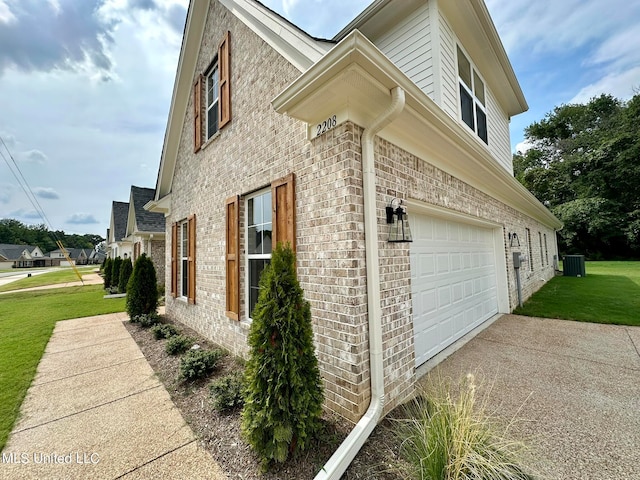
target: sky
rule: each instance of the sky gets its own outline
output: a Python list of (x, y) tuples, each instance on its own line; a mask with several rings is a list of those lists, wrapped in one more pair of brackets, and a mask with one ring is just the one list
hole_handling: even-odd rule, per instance
[[(0, 218), (13, 218), (30, 225), (43, 223), (6, 162), (15, 162), (35, 196), (37, 208), (44, 210), (49, 228), (70, 233), (107, 235), (112, 200), (128, 202), (131, 185), (151, 188), (155, 186), (187, 8), (189, 0), (0, 0), (0, 137), (13, 157), (0, 142), (0, 146)], [(626, 101), (640, 88), (640, 2), (624, 0), (485, 0), (528, 102), (529, 111), (511, 119), (512, 149), (522, 149), (525, 127), (541, 119), (557, 105), (584, 102), (605, 92)], [(264, 4), (316, 37), (331, 38), (369, 4), (371, 0), (263, 0)]]

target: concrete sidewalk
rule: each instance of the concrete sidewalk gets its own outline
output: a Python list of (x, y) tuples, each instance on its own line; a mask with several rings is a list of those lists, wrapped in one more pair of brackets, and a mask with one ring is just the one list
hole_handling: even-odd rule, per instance
[(510, 428), (511, 435), (520, 439), (526, 439), (534, 457), (531, 461), (545, 479), (621, 480), (640, 479), (640, 464), (637, 459), (640, 442), (640, 327), (597, 324), (509, 315), (505, 315), (444, 361), (430, 375), (457, 380), (469, 372), (479, 373), (482, 390), (488, 391), (487, 410), (504, 420), (519, 419)]
[(0, 477), (4, 479), (143, 479), (152, 478), (175, 479), (226, 479), (210, 455), (200, 447), (198, 441), (122, 323), (128, 317), (121, 313), (58, 322), (38, 368), (36, 376), (21, 407), (21, 417), (16, 424), (2, 453)]

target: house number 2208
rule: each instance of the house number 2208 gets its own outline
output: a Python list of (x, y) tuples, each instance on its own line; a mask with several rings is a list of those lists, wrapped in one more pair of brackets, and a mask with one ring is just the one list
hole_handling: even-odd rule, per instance
[(316, 126), (317, 130), (317, 135), (320, 135), (326, 132), (337, 125), (337, 120), (336, 115), (333, 115), (321, 123)]

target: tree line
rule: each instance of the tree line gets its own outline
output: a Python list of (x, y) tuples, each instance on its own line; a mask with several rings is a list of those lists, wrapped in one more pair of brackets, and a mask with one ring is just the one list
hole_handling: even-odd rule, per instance
[(585, 104), (559, 105), (542, 120), (534, 123), (525, 129), (525, 138), (530, 147), (525, 153), (517, 152), (513, 158), (515, 177), (561, 220), (565, 226), (559, 231), (559, 249), (562, 254), (584, 254), (590, 259), (640, 259), (640, 93), (636, 95), (626, 103), (607, 94), (594, 98)]
[(66, 234), (62, 230), (50, 231), (44, 224), (36, 225), (26, 225), (19, 221), (14, 219), (0, 219), (0, 244), (9, 244), (37, 246), (44, 252), (49, 252), (59, 248), (56, 244), (55, 238), (60, 240), (65, 248), (79, 248), (92, 249), (105, 239), (99, 235), (91, 234), (77, 235), (79, 234)]

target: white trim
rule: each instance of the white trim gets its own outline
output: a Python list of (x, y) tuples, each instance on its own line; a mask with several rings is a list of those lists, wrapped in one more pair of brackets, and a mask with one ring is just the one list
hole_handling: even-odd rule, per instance
[[(244, 198), (244, 236), (245, 242), (244, 251), (246, 252), (245, 257), (245, 267), (244, 298), (245, 302), (244, 304), (246, 313), (245, 317), (248, 322), (252, 321), (250, 314), (250, 277), (249, 264), (250, 260), (271, 260), (272, 254), (249, 254), (248, 250), (249, 226), (248, 218), (249, 212), (248, 204), (249, 200), (271, 193), (270, 188), (265, 188), (251, 193)], [(273, 216), (271, 222), (273, 232)], [(271, 206), (269, 205), (269, 210), (271, 210)]]

